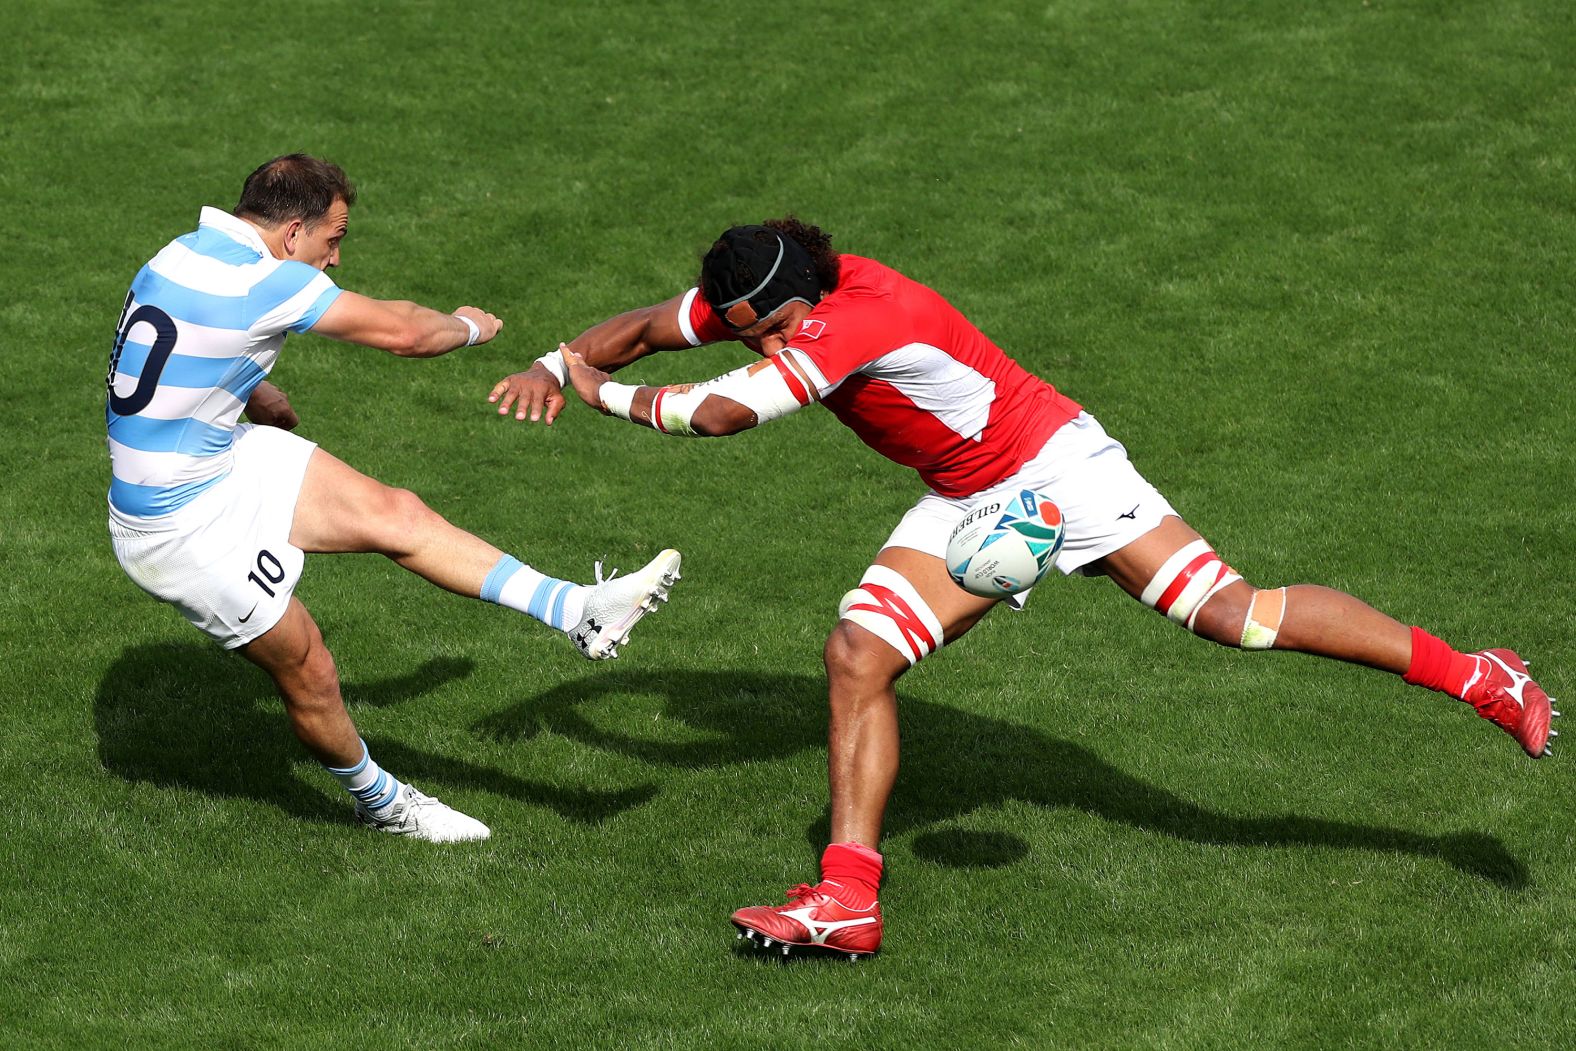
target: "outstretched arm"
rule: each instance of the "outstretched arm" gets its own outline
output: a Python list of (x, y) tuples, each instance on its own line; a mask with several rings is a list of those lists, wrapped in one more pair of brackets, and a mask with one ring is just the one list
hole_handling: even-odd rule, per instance
[(378, 300), (347, 291), (340, 294), (311, 328), (312, 332), (335, 339), (381, 349), (402, 357), (434, 357), (468, 345), (488, 342), (501, 328), (503, 322), (489, 312), (470, 306), (463, 306), (449, 315), (408, 301)]
[(568, 347), (559, 348), (576, 393), (590, 408), (669, 434), (706, 437), (731, 435), (785, 415), (819, 399), (816, 386), (807, 382), (800, 365), (784, 352), (702, 383), (657, 387), (614, 384), (605, 372), (589, 365)]
[[(662, 303), (625, 312), (589, 328), (569, 343), (568, 347), (588, 364), (606, 373), (614, 372), (632, 362), (657, 351), (682, 349), (692, 345), (682, 328), (680, 310), (686, 295), (680, 295)], [(498, 404), (499, 415), (507, 415), (513, 405), (515, 420), (530, 418), (533, 422), (543, 418), (550, 426), (564, 406), (562, 365), (556, 351), (540, 358), (527, 370), (506, 377), (498, 382), (489, 394), (489, 401)]]

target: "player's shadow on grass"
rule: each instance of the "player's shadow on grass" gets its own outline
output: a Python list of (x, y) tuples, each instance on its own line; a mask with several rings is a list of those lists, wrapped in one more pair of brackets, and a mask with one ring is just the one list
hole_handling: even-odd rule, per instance
[[(297, 775), (296, 765), (310, 759), (293, 734), (268, 677), (243, 659), (199, 643), (134, 646), (120, 656), (101, 680), (93, 709), (100, 759), (106, 769), (127, 780), (194, 789), (214, 796), (256, 799), (303, 819), (342, 823), (353, 821), (351, 802), (325, 775), (308, 781)], [(365, 735), (372, 755), (398, 776), (434, 793), (448, 787), (479, 789), (549, 809), (571, 820), (595, 823), (648, 801), (656, 792), (649, 784), (615, 792), (564, 789), (526, 780), (472, 763), (416, 749), (381, 735)], [(474, 664), (466, 659), (432, 659), (402, 676), (342, 687), (346, 700), (389, 707), (470, 675)]]
[[(1079, 745), (1015, 724), (908, 697), (899, 697), (904, 756), (887, 814), (886, 833), (894, 837), (918, 830), (912, 849), (921, 858), (952, 867), (993, 867), (1018, 861), (1029, 846), (1017, 835), (936, 827), (977, 810), (1016, 800), (1047, 807), (1066, 807), (1185, 841), (1215, 845), (1281, 847), (1331, 847), (1437, 858), (1465, 873), (1514, 890), (1527, 885), (1527, 869), (1494, 837), (1473, 831), (1435, 837), (1401, 829), (1287, 814), (1241, 817), (1213, 811), (1125, 773)], [(631, 670), (597, 675), (562, 685), (484, 720), (477, 730), (504, 739), (524, 739), (546, 731), (649, 763), (678, 768), (701, 768), (778, 759), (825, 746), (825, 683), (820, 677), (759, 674), (745, 671)], [(659, 740), (610, 728), (632, 698), (648, 697), (660, 704), (662, 719), (683, 727), (684, 740)], [(814, 850), (825, 843), (829, 825), (825, 814), (806, 831)]]

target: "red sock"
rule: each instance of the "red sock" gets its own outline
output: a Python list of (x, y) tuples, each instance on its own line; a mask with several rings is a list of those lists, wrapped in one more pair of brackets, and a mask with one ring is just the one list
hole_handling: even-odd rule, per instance
[(824, 850), (821, 862), (822, 879), (839, 882), (851, 893), (839, 896), (850, 908), (864, 908), (875, 902), (883, 868), (882, 854), (855, 842), (833, 843)]
[(1460, 653), (1438, 638), (1415, 626), (1411, 628), (1412, 638), (1412, 656), (1410, 665), (1403, 677), (1408, 684), (1420, 685), (1463, 700), (1467, 689), (1479, 672), (1480, 659), (1476, 656)]

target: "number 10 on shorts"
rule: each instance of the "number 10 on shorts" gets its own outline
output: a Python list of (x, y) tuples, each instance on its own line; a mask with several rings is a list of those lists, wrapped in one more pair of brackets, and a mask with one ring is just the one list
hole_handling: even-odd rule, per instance
[(282, 565), (276, 557), (265, 548), (258, 552), (256, 562), (257, 570), (248, 573), (248, 579), (256, 584), (271, 598), (276, 597), (276, 592), (269, 584), (280, 584), (284, 579), (285, 573)]

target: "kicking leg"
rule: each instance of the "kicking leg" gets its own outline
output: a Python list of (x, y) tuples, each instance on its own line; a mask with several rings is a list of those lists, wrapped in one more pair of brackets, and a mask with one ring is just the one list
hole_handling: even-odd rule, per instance
[(299, 493), (290, 537), (291, 543), (307, 552), (378, 552), (429, 581), (456, 594), (480, 598), (523, 612), (569, 635), (583, 655), (593, 660), (614, 657), (636, 622), (666, 599), (670, 588), (679, 578), (680, 555), (668, 549), (640, 570), (618, 579), (601, 580), (588, 586), (544, 575), (471, 533), (454, 526), (408, 490), (392, 488), (357, 471), (320, 448), (313, 452)]
[(449, 523), (410, 491), (390, 487), (352, 468), (319, 447), (312, 455), (299, 493), (290, 537), (291, 543), (307, 552), (376, 552), (452, 593), (478, 597), (488, 574), (497, 564), (504, 553), (487, 542)]
[(742, 937), (787, 954), (797, 950), (838, 952), (854, 958), (876, 951), (881, 940), (881, 917), (877, 896), (883, 861), (877, 850), (885, 807), (897, 774), (899, 746), (895, 681), (915, 663), (944, 644), (960, 637), (982, 619), (995, 602), (970, 595), (949, 581), (943, 560), (908, 548), (883, 548), (858, 588), (844, 596), (838, 621), (825, 646), (830, 711), (829, 758), (831, 842), (822, 856), (822, 882), (793, 888), (787, 906), (742, 908), (732, 918)]
[(381, 830), (436, 842), (486, 839), (490, 833), (486, 826), (403, 784), (372, 761), (343, 704), (335, 664), (312, 617), (298, 599), (291, 597), (283, 618), (265, 633), (238, 649), (241, 654), (268, 673), (274, 681), (296, 736), (357, 801), (356, 812), (363, 823)]
[(1295, 585), (1269, 590), (1254, 589), (1219, 558), (1192, 528), (1179, 518), (1168, 516), (1154, 529), (1089, 567), (1110, 577), (1129, 594), (1197, 634), (1221, 644), (1252, 650), (1275, 648), (1334, 658), (1402, 675), (1407, 682), (1444, 692), (1472, 704), (1479, 714), (1509, 732), (1532, 758), (1550, 754), (1552, 708), (1545, 692), (1525, 674), (1525, 663), (1510, 650), (1490, 650), (1463, 655), (1420, 628), (1408, 627), (1343, 592), (1314, 585)]
[(1254, 647), (1250, 638), (1245, 648), (1272, 648), (1298, 651), (1353, 662), (1402, 675), (1410, 664), (1410, 629), (1348, 594), (1315, 585), (1297, 585), (1270, 592), (1254, 606), (1255, 590), (1219, 559), (1197, 533), (1177, 517), (1167, 517), (1154, 529), (1090, 567), (1112, 578), (1123, 590), (1205, 638), (1230, 646), (1244, 646), (1243, 633), (1251, 607), (1268, 646)]

